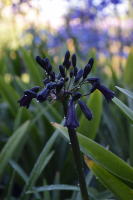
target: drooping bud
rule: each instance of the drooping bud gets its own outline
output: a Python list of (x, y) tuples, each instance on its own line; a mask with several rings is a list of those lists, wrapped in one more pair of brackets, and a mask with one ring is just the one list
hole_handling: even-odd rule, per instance
[(78, 72), (78, 68), (76, 66), (74, 69), (74, 74), (75, 78)]
[[(32, 98), (36, 98), (35, 97), (35, 93), (34, 96), (32, 92), (32, 97), (27, 95), (29, 95), (29, 92), (30, 91), (36, 93), (39, 91), (40, 87), (41, 86), (37, 86), (35, 87), (34, 87), (29, 90), (28, 90), (28, 93), (27, 92), (27, 91), (26, 91), (24, 92), (28, 94), (26, 94), (22, 96), (23, 97), (19, 100), (18, 100), (17, 104), (18, 102), (21, 108), (22, 106), (27, 108), (27, 110), (30, 106), (30, 102), (31, 104)], [(31, 92), (30, 94), (31, 96)]]
[(110, 101), (114, 98), (115, 94), (115, 93), (111, 91), (106, 87), (104, 85), (100, 84), (97, 88), (104, 96), (106, 99), (107, 103), (109, 103), (109, 101)]
[(91, 69), (92, 68), (90, 64), (87, 64), (84, 69), (83, 78), (83, 79), (87, 78), (88, 74), (90, 73)]
[(73, 103), (72, 99), (70, 99), (68, 105), (68, 109), (66, 119), (64, 126), (65, 127), (66, 126), (71, 129), (76, 128), (79, 126), (79, 122), (78, 122), (75, 109), (74, 102)]
[(91, 66), (92, 69), (92, 67), (94, 62), (94, 58), (91, 57), (88, 62), (88, 64), (92, 65)]
[(93, 117), (93, 115), (91, 111), (88, 107), (82, 100), (78, 100), (80, 107), (86, 118), (90, 121)]
[(75, 94), (72, 98), (72, 101), (76, 101), (77, 100), (81, 97), (81, 93), (78, 92), (76, 93)]
[[(77, 74), (75, 78), (75, 83), (79, 81), (82, 76), (84, 72), (84, 70), (82, 69), (80, 69)], [(76, 68), (75, 66), (74, 70)]]
[(54, 82), (55, 80), (55, 72), (53, 71), (50, 72), (51, 81)]
[(71, 71), (70, 72), (70, 78), (72, 78), (74, 74), (73, 70)]
[(60, 72), (62, 77), (65, 78), (66, 75), (65, 74), (64, 66), (62, 65), (60, 65), (59, 68)]
[(76, 66), (76, 62), (77, 58), (76, 60), (76, 54), (73, 54), (72, 57), (72, 64), (75, 69)]
[(55, 88), (57, 85), (57, 83), (51, 82), (49, 83), (48, 83), (46, 87), (47, 87), (47, 89), (51, 90)]

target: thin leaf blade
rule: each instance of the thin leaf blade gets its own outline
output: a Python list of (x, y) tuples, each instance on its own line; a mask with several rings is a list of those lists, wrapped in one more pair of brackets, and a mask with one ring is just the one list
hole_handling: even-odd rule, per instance
[(0, 176), (2, 175), (5, 168), (7, 164), (9, 159), (11, 158), (13, 154), (16, 150), (19, 144), (24, 136), (27, 132), (26, 132), (28, 128), (29, 124), (30, 121), (26, 121), (25, 123), (18, 128), (10, 138), (3, 148), (0, 155)]
[(119, 100), (118, 98), (114, 97), (112, 100), (115, 104), (122, 112), (128, 119), (129, 120), (132, 125), (133, 123), (133, 111), (127, 107), (124, 103)]

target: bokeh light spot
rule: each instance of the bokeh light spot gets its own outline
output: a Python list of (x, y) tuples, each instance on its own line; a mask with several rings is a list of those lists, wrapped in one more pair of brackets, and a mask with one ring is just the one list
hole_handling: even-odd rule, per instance
[(30, 77), (27, 73), (23, 73), (21, 76), (22, 81), (26, 83), (29, 83), (30, 81)]

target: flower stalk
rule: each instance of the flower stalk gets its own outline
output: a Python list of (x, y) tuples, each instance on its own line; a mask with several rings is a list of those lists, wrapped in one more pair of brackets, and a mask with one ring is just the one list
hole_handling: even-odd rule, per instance
[[(68, 131), (71, 145), (73, 153), (76, 169), (79, 183), (79, 186), (81, 191), (82, 199), (85, 200), (89, 200), (89, 196), (87, 191), (87, 187), (86, 185), (84, 171), (81, 155), (79, 144), (76, 131), (75, 132), (74, 128), (68, 128)], [(68, 101), (66, 100), (62, 102), (64, 111), (65, 117), (67, 116), (68, 106)]]

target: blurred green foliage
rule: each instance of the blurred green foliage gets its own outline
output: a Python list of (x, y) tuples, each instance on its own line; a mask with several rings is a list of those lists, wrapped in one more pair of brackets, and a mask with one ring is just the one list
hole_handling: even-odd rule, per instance
[[(50, 122), (54, 122), (63, 125), (63, 120), (64, 116), (62, 106), (57, 102), (48, 105), (48, 102), (40, 104), (33, 100), (29, 109), (23, 108), (19, 109), (17, 102), (23, 94), (23, 90), (27, 90), (37, 85), (43, 85), (42, 81), (46, 78), (43, 69), (34, 61), (37, 54), (43, 58), (48, 57), (56, 73), (58, 73), (58, 66), (62, 63), (63, 57), (68, 48), (72, 54), (76, 51), (78, 68), (83, 69), (89, 57), (93, 55), (95, 62), (94, 68), (89, 76), (98, 76), (103, 84), (111, 90), (115, 92), (115, 96), (123, 102), (129, 108), (132, 115), (133, 106), (132, 99), (114, 87), (117, 86), (124, 88), (132, 92), (133, 87), (132, 78), (133, 50), (128, 47), (130, 53), (127, 60), (123, 56), (112, 55), (108, 58), (102, 55), (97, 57), (95, 49), (91, 49), (86, 60), (82, 58), (81, 53), (74, 38), (68, 41), (60, 47), (48, 49), (46, 44), (48, 39), (45, 35), (40, 45), (36, 44), (33, 39), (34, 34), (37, 27), (33, 27), (32, 32), (28, 33), (26, 38), (19, 39), (19, 33), (31, 26), (28, 24), (20, 30), (14, 22), (12, 17), (12, 26), (13, 32), (10, 34), (10, 26), (6, 31), (5, 36), (2, 31), (6, 28), (2, 25), (0, 31), (1, 35), (0, 40), (1, 47), (0, 52), (0, 152), (0, 199), (36, 199), (59, 200), (72, 199), (81, 200), (75, 169), (73, 157), (70, 144), (62, 136), (59, 131), (54, 129)], [(96, 92), (94, 96), (83, 98), (87, 105), (93, 110), (94, 118), (90, 123), (86, 120), (77, 105), (76, 109), (77, 115), (81, 125), (77, 131), (86, 137), (90, 138), (110, 151), (128, 164), (133, 167), (133, 127), (125, 116), (113, 102), (106, 104), (104, 97), (100, 93)], [(87, 186), (91, 199), (115, 199), (115, 195), (105, 188), (101, 183), (106, 181), (104, 176), (101, 182), (94, 176), (98, 176), (97, 171), (93, 174), (84, 163)], [(86, 83), (82, 89), (82, 93), (86, 93), (90, 89)], [(34, 193), (23, 194), (28, 190), (35, 190)], [(110, 172), (103, 169), (98, 166), (105, 174)], [(109, 174), (112, 179), (113, 174)]]

